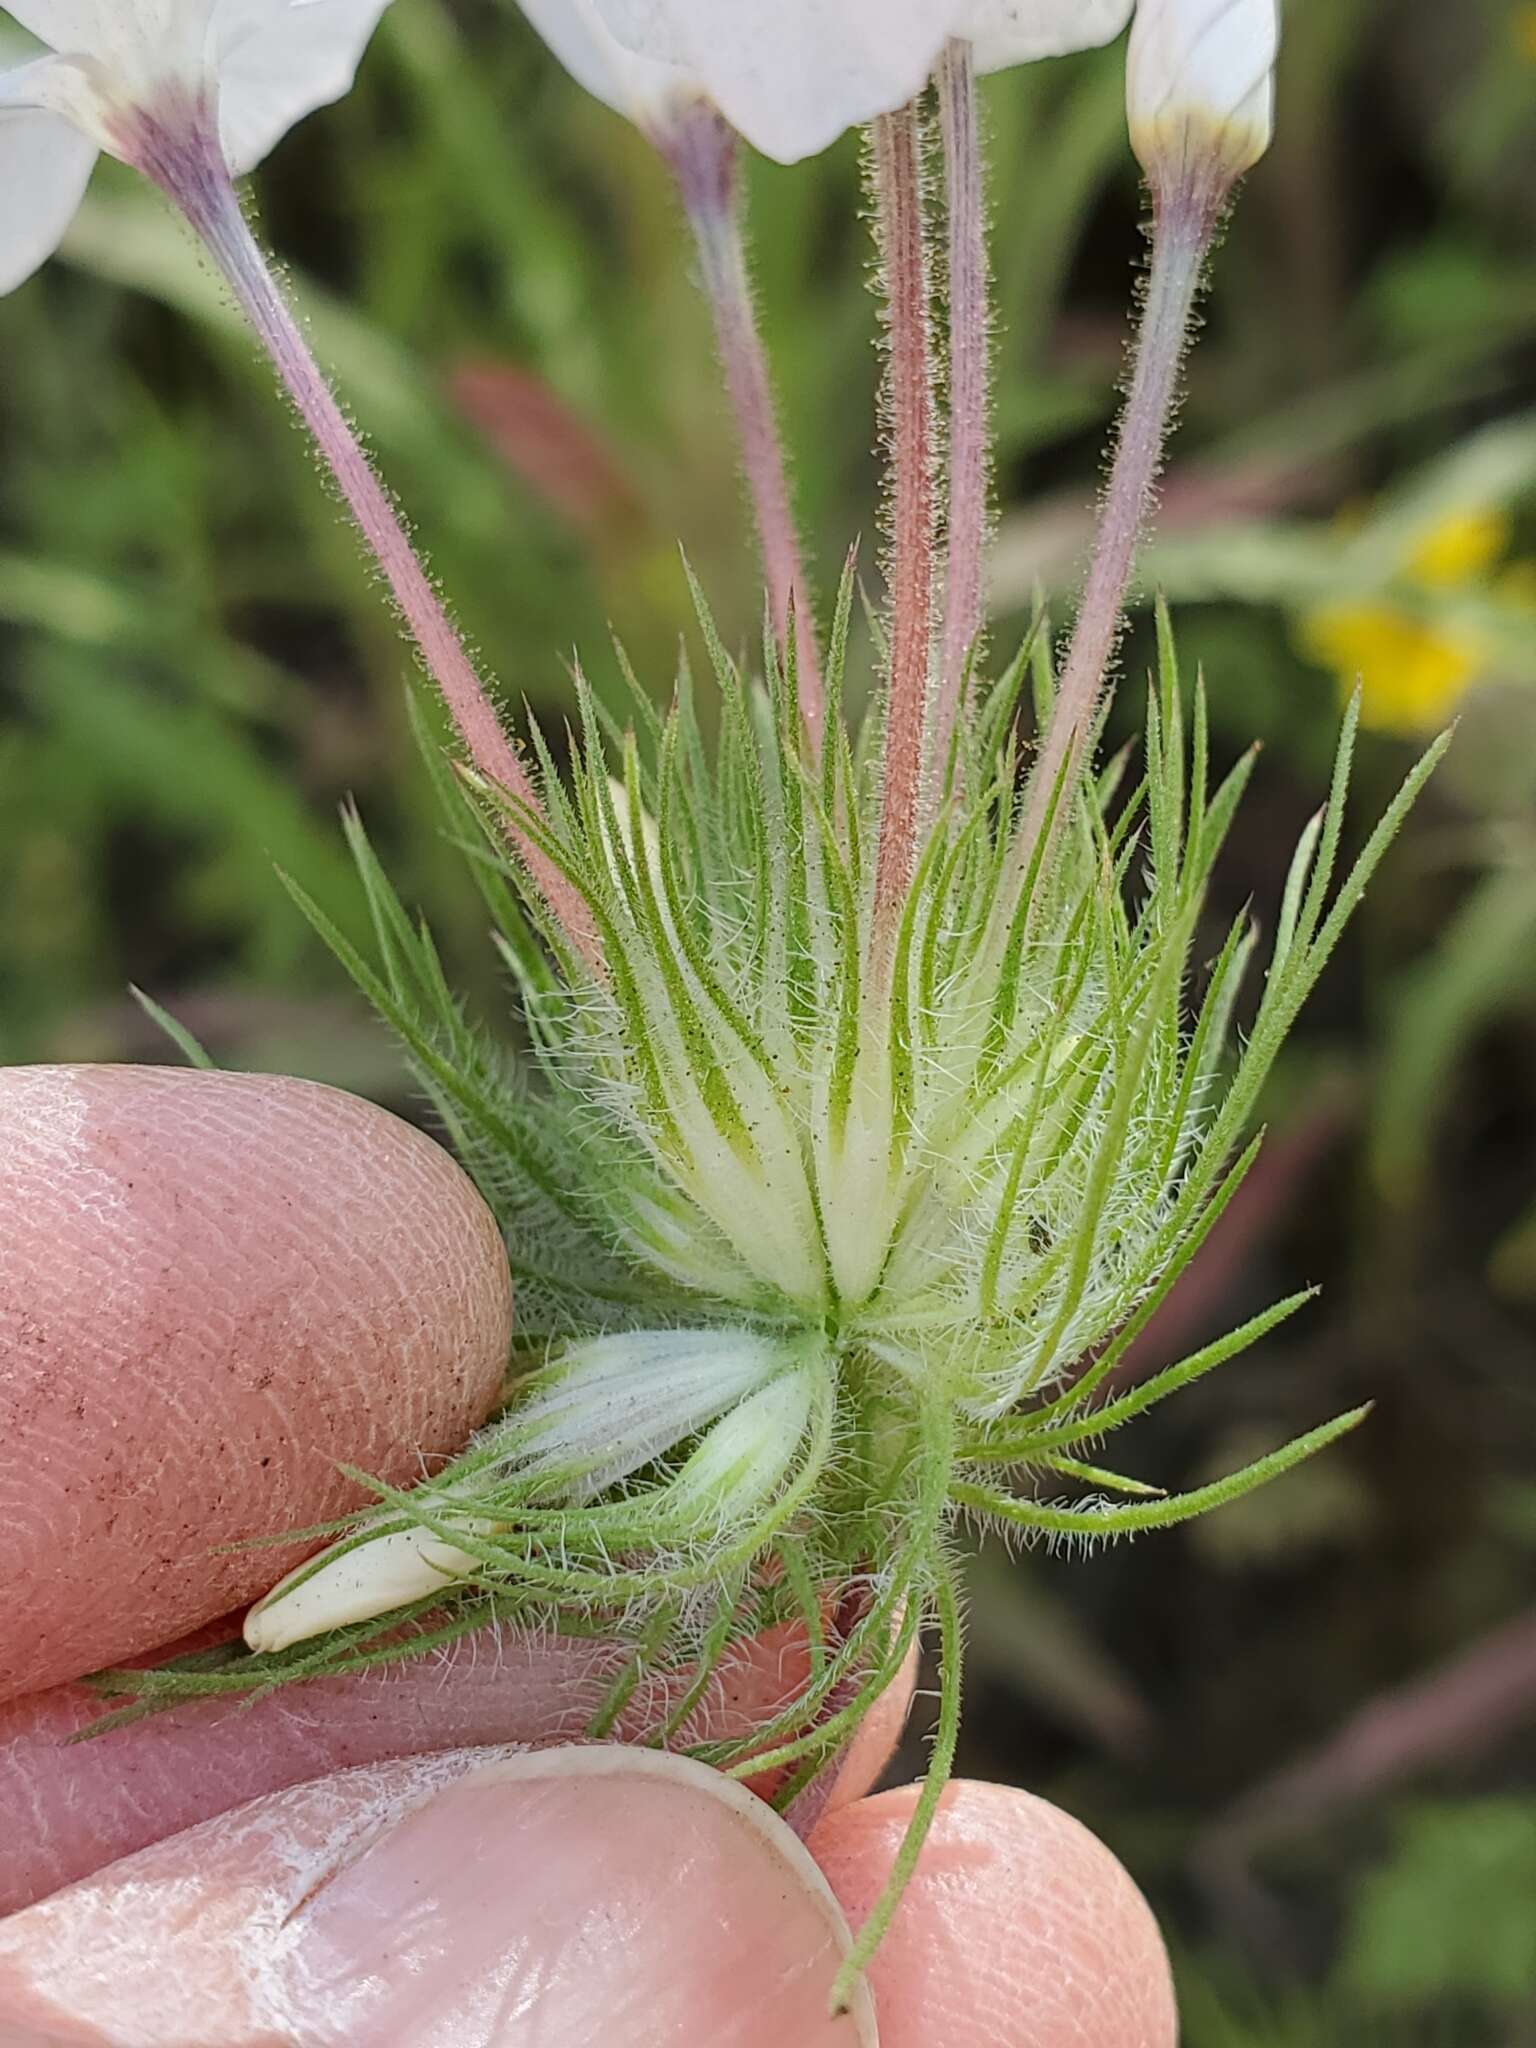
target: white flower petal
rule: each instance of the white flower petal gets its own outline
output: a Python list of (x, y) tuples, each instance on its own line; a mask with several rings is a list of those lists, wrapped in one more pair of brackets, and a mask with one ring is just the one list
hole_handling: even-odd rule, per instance
[[(110, 123), (119, 106), (108, 90), (103, 70), (93, 59), (47, 55), (0, 75), (0, 111), (45, 115), (71, 125), (93, 154), (111, 147)], [(24, 185), (17, 198), (26, 199)]]
[(675, 65), (685, 65), (689, 52), (689, 33), (684, 17), (671, 0), (596, 0), (596, 8), (610, 32), (628, 49), (655, 61)]
[(166, 0), (147, 0), (142, 10), (134, 9), (130, 0), (6, 0), (5, 9), (18, 23), (56, 51), (94, 51), (111, 45), (115, 31), (119, 29), (125, 13), (142, 12), (152, 14), (162, 11)]
[(167, 90), (217, 91), (223, 144), (234, 172), (250, 169), (300, 117), (344, 94), (388, 0), (21, 0), (8, 11), (64, 58), (78, 59), (75, 83), (83, 76), (94, 88), (93, 93), (67, 92), (68, 79), (56, 80), (53, 109), (78, 122), (103, 146), (112, 147), (111, 127), (121, 128), (136, 110), (165, 105)]
[(566, 69), (588, 92), (647, 131), (663, 129), (676, 108), (699, 95), (699, 88), (682, 67), (638, 54), (620, 42), (604, 24), (592, 0), (519, 0), (524, 13)]
[(98, 61), (118, 95), (129, 100), (167, 81), (197, 83), (201, 79), (214, 0), (20, 0), (13, 6), (7, 0), (6, 11), (58, 53)]
[(21, 108), (0, 110), (0, 295), (16, 288), (53, 253), (80, 204), (98, 153), (93, 141), (68, 122), (50, 113)]
[(1130, 17), (1134, 0), (961, 0), (950, 29), (954, 35), (973, 44), (977, 70), (987, 72), (1107, 43), (1120, 33)]
[(598, 12), (620, 41), (646, 58), (683, 65), (736, 128), (757, 148), (779, 161), (792, 162), (824, 149), (847, 128), (902, 105), (922, 88), (948, 33), (957, 0), (731, 0), (727, 9), (720, 0), (597, 0)]
[(307, 0), (307, 4), (293, 4), (293, 0), (221, 0), (214, 18), (213, 58), (219, 79), (221, 136), (231, 169), (240, 174), (257, 164), (293, 125), (309, 113), (343, 96), (351, 86), (362, 56), (389, 0)]

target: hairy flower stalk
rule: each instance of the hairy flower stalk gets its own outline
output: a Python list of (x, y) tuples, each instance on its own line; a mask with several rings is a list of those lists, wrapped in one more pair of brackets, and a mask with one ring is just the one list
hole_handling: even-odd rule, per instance
[[(407, 535), (397, 511), (308, 345), (300, 325), (252, 232), (205, 109), (172, 103), (158, 116), (139, 114), (124, 145), (131, 161), (164, 190), (188, 220), (215, 262), (303, 420), (387, 586), (476, 770), (534, 810), (538, 808), (533, 786), (458, 633)], [(564, 939), (593, 972), (601, 969), (600, 949), (585, 905), (527, 835), (514, 825), (513, 836)]]
[(785, 656), (793, 629), (801, 711), (814, 748), (818, 746), (825, 709), (816, 616), (804, 570), (765, 349), (759, 329), (743, 233), (739, 142), (735, 133), (707, 102), (695, 101), (656, 132), (656, 140), (674, 172), (699, 257), (701, 281), (710, 306), (762, 554), (770, 610), (781, 658)]
[[(957, 731), (967, 802), (929, 841), (902, 902), (889, 994), (875, 1002), (862, 984), (864, 919), (882, 813), (879, 785), (836, 725), (810, 780), (789, 676), (770, 662), (764, 695), (737, 670), (704, 612), (721, 735), (707, 744), (684, 676), (670, 711), (612, 753), (589, 699), (569, 786), (547, 786), (544, 823), (502, 800), (587, 904), (610, 974), (555, 985), (509, 895), (491, 894), (505, 957), (520, 981), (541, 1085), (531, 1089), (495, 1039), (470, 1027), (355, 821), (349, 827), (376, 924), (378, 969), (307, 906), (359, 984), (397, 1032), (503, 1226), (519, 1288), (523, 1381), (507, 1413), (437, 1477), (411, 1491), (375, 1486), (379, 1510), (253, 1610), (246, 1659), (128, 1675), (112, 1684), (150, 1701), (258, 1687), (416, 1654), (496, 1619), (619, 1637), (634, 1646), (615, 1699), (649, 1673), (672, 1673), (657, 1740), (673, 1739), (728, 1646), (770, 1623), (799, 1618), (816, 1650), (804, 1689), (751, 1746), (701, 1752), (733, 1773), (781, 1767), (793, 1799), (857, 1729), (929, 1617), (941, 1630), (943, 1735), (917, 1819), (925, 1824), (943, 1784), (959, 1709), (959, 1623), (949, 1544), (955, 1522), (1086, 1542), (1180, 1523), (1277, 1476), (1360, 1420), (1353, 1411), (1227, 1480), (1168, 1497), (1102, 1468), (1096, 1448), (1109, 1433), (1242, 1352), (1302, 1304), (1291, 1298), (1128, 1393), (1108, 1394), (1115, 1368), (1219, 1217), (1255, 1155), (1245, 1130), (1280, 1043), (1436, 755), (1421, 764), (1342, 880), (1338, 872), (1353, 725), (1347, 725), (1327, 814), (1297, 853), (1258, 1006), (1235, 1055), (1228, 1030), (1254, 939), (1241, 917), (1198, 986), (1193, 967), (1207, 880), (1252, 764), (1209, 787), (1202, 697), (1188, 723), (1167, 632), (1142, 785), (1117, 812), (1093, 789), (1081, 796), (1044, 942), (994, 961), (977, 944), (1006, 885), (1014, 824), (1016, 663)], [(853, 1959), (867, 1960), (919, 1844), (920, 1826)], [(439, 783), (457, 832), (488, 822), (446, 774)], [(853, 591), (846, 578), (832, 647), (834, 702)], [(518, 863), (505, 876), (527, 898), (533, 882)]]
[[(629, 725), (604, 715), (578, 676), (575, 758), (563, 774), (536, 730), (537, 791), (497, 734), (481, 734), (467, 778), (427, 753), (455, 837), (482, 836), (474, 867), (518, 994), (526, 1053), (470, 1021), (354, 816), (346, 825), (375, 929), (370, 960), (300, 894), (299, 901), (404, 1046), (449, 1135), (500, 1220), (519, 1293), (515, 1395), (464, 1453), (414, 1489), (369, 1482), (376, 1505), (251, 1611), (245, 1650), (98, 1681), (148, 1706), (398, 1661), (497, 1622), (616, 1640), (628, 1653), (592, 1733), (644, 1698), (655, 1743), (686, 1744), (694, 1710), (730, 1647), (773, 1624), (797, 1624), (808, 1663), (799, 1693), (763, 1728), (694, 1753), (738, 1777), (777, 1769), (783, 1806), (800, 1812), (930, 1622), (940, 1646), (939, 1734), (908, 1838), (839, 1980), (843, 1997), (894, 1913), (951, 1767), (959, 1723), (961, 1620), (953, 1547), (960, 1527), (1085, 1544), (1183, 1523), (1282, 1474), (1360, 1421), (1352, 1410), (1228, 1478), (1172, 1495), (1101, 1463), (1104, 1439), (1262, 1339), (1304, 1301), (1288, 1299), (1127, 1392), (1114, 1372), (1217, 1222), (1256, 1155), (1249, 1125), (1280, 1045), (1441, 749), (1421, 761), (1351, 864), (1342, 859), (1355, 712), (1346, 718), (1327, 806), (1292, 858), (1266, 970), (1233, 1026), (1257, 937), (1240, 915), (1211, 961), (1203, 932), (1209, 879), (1253, 763), (1212, 776), (1203, 688), (1185, 686), (1163, 617), (1140, 776), (1084, 775), (1201, 267), (1231, 180), (1252, 158), (1274, 42), (1235, 0), (1141, 0), (1130, 104), (1157, 208), (1157, 249), (1139, 356), (1085, 606), (1059, 687), (1043, 635), (950, 719), (954, 800), (925, 808), (934, 775), (935, 368), (919, 115), (913, 107), (875, 121), (871, 157), (887, 321), (891, 627), (870, 727), (856, 733), (843, 716), (854, 581), (846, 572), (826, 652), (827, 716), (819, 755), (807, 744), (802, 667), (767, 633), (761, 676), (742, 671), (695, 592), (710, 702), (683, 663), (664, 711), (636, 686)], [(411, 622), (471, 700), (433, 596), (250, 239), (224, 175), (163, 166), (328, 448)], [(966, 61), (951, 54), (944, 83), (961, 281), (953, 353), (984, 371), (985, 306), (975, 241)], [(954, 396), (961, 525), (952, 532), (951, 616), (975, 643), (985, 499), (985, 383)], [(1057, 709), (1022, 803), (1020, 709), (1027, 701)], [(1007, 35), (1064, 34), (1058, 1), (1007, 0)]]
[(674, 174), (699, 259), (700, 279), (709, 303), (757, 531), (771, 616), (781, 658), (785, 657), (793, 624), (802, 713), (814, 752), (819, 747), (824, 708), (817, 620), (804, 569), (766, 353), (759, 327), (745, 243), (739, 133), (720, 112), (701, 66), (679, 61), (674, 39), (665, 38), (665, 56), (634, 51), (612, 31), (598, 0), (521, 0), (523, 12), (586, 90), (631, 119), (664, 158)]
[(1091, 563), (1049, 727), (1032, 773), (1020, 846), (1032, 850), (1046, 828), (1053, 801), (1058, 819), (1065, 813), (1057, 794), (1074, 784), (1093, 735), (1122, 621), (1138, 547), (1152, 512), (1196, 298), (1219, 211), (1186, 191), (1154, 200), (1153, 251), (1133, 369)]
[(1138, 10), (1128, 67), (1128, 108), (1132, 140), (1148, 180), (1152, 202), (1152, 257), (1132, 371), (1095, 547), (1050, 725), (1032, 774), (1020, 843), (1026, 854), (1067, 815), (1059, 793), (1072, 788), (1096, 728), (1139, 545), (1150, 519), (1205, 264), (1235, 183), (1268, 147), (1277, 28), (1275, 0), (1149, 0)]
[(990, 465), (989, 412), (990, 321), (983, 165), (974, 58), (970, 43), (951, 39), (941, 62), (938, 79), (948, 221), (947, 286), (949, 317), (948, 382), (949, 391), (948, 484), (943, 636), (938, 695), (931, 750), (935, 773), (929, 778), (935, 799), (948, 762), (955, 721), (961, 713), (968, 666), (977, 655), (984, 624), (984, 563), (988, 530)]
[(884, 707), (882, 807), (874, 886), (872, 971), (878, 980), (917, 858), (924, 779), (929, 762), (936, 520), (934, 366), (924, 164), (919, 115), (910, 108), (878, 119), (872, 126), (871, 165), (886, 312), (887, 373), (884, 403), (890, 467), (889, 518), (890, 645)]

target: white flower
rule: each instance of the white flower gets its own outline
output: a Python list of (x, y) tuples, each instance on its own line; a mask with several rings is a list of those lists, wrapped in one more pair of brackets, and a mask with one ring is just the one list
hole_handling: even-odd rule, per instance
[(346, 92), (368, 39), (389, 0), (6, 0), (7, 12), (46, 46), (45, 53), (0, 74), (0, 292), (14, 288), (53, 251), (78, 206), (97, 154), (104, 150), (132, 163), (151, 126), (174, 123), (201, 109), (217, 120), (218, 137), (231, 173), (250, 170), (300, 118)]
[(663, 138), (680, 112), (703, 96), (703, 86), (682, 65), (637, 53), (624, 45), (606, 27), (593, 0), (519, 0), (524, 13), (571, 75), (592, 95), (626, 117), (653, 139)]
[(1240, 176), (1264, 155), (1273, 134), (1275, 64), (1279, 40), (1278, 0), (1141, 0), (1131, 35), (1127, 77), (1128, 107), (1133, 144), (1145, 168), (1155, 176), (1165, 169), (1209, 163), (1228, 181)]
[(1133, 0), (520, 0), (525, 12), (581, 85), (652, 133), (663, 132), (674, 111), (700, 98), (710, 101), (749, 142), (769, 156), (788, 163), (816, 153), (849, 128), (903, 105), (920, 91), (950, 36), (974, 42), (979, 69), (988, 71), (1109, 41), (1125, 25)]
[(678, 67), (749, 142), (771, 158), (790, 163), (823, 150), (846, 129), (904, 104), (922, 88), (942, 47), (957, 0), (729, 0), (594, 0), (596, 10), (615, 39), (636, 54)]
[(972, 44), (978, 72), (990, 72), (1107, 43), (1120, 33), (1130, 17), (1134, 0), (961, 0), (950, 23), (950, 35)]

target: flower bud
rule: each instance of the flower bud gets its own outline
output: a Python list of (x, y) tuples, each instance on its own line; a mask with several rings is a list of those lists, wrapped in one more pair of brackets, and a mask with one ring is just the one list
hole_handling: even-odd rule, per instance
[(1140, 0), (1131, 33), (1127, 78), (1129, 119), (1133, 146), (1155, 189), (1196, 181), (1224, 192), (1265, 153), (1273, 133), (1273, 75), (1279, 36), (1277, 0)]
[[(273, 1653), (326, 1632), (379, 1616), (446, 1589), (479, 1569), (479, 1560), (419, 1525), (352, 1544), (324, 1560), (298, 1567), (248, 1612), (244, 1626), (245, 1642), (254, 1653)], [(467, 1532), (477, 1537), (489, 1534), (492, 1525), (482, 1521), (467, 1524)]]
[(809, 1423), (815, 1388), (810, 1370), (787, 1372), (739, 1404), (713, 1426), (690, 1457), (670, 1489), (670, 1505), (687, 1519), (728, 1526), (746, 1519), (783, 1484)]
[[(481, 1479), (497, 1488), (519, 1477), (546, 1500), (558, 1497), (576, 1507), (714, 1424), (685, 1462), (667, 1497), (686, 1521), (713, 1522), (741, 1515), (781, 1480), (803, 1435), (810, 1398), (808, 1375), (784, 1370), (788, 1354), (782, 1339), (741, 1329), (622, 1331), (575, 1346), (539, 1377), (514, 1413), (477, 1437)], [(480, 1570), (481, 1560), (422, 1525), (390, 1530), (382, 1514), (372, 1535), (366, 1527), (288, 1575), (248, 1613), (243, 1634), (253, 1652), (271, 1653), (444, 1591)], [(449, 1524), (478, 1541), (508, 1528), (493, 1512), (471, 1513), (475, 1483), (472, 1477), (451, 1492), (423, 1493)]]
[(779, 1339), (743, 1330), (712, 1328), (692, 1331), (668, 1329), (614, 1333), (573, 1347), (502, 1426), (523, 1470), (532, 1475), (567, 1475), (582, 1496), (625, 1478), (711, 1423), (782, 1370), (785, 1353)]

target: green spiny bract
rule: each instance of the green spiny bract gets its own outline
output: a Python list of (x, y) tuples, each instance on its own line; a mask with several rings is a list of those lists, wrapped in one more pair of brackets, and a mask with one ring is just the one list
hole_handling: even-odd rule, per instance
[[(635, 1659), (593, 1727), (605, 1733), (647, 1669), (682, 1671), (657, 1738), (678, 1736), (726, 1647), (772, 1620), (799, 1615), (815, 1649), (804, 1691), (752, 1744), (702, 1751), (728, 1770), (784, 1765), (796, 1790), (843, 1744), (933, 1612), (942, 1626), (946, 1698), (930, 1793), (936, 1797), (954, 1740), (959, 1664), (948, 1539), (959, 1517), (1029, 1535), (1091, 1540), (1186, 1520), (1287, 1469), (1359, 1419), (1345, 1415), (1227, 1481), (1173, 1498), (1084, 1461), (1106, 1434), (1248, 1346), (1299, 1305), (1299, 1296), (1125, 1394), (1105, 1384), (1231, 1197), (1257, 1150), (1245, 1129), (1276, 1050), (1438, 751), (1420, 765), (1335, 888), (1354, 720), (1346, 719), (1330, 801), (1297, 850), (1246, 1043), (1234, 1054), (1229, 1023), (1255, 936), (1240, 917), (1203, 973), (1192, 964), (1209, 877), (1252, 761), (1210, 786), (1203, 692), (1186, 715), (1165, 621), (1139, 781), (1124, 762), (1070, 796), (1042, 846), (1018, 845), (1021, 697), (1046, 718), (1052, 681), (1044, 632), (964, 719), (905, 902), (882, 940), (872, 909), (878, 734), (857, 747), (834, 716), (818, 761), (804, 739), (792, 674), (766, 649), (766, 687), (747, 683), (700, 606), (718, 714), (708, 741), (686, 672), (664, 717), (633, 687), (634, 727), (621, 731), (580, 687), (581, 732), (563, 782), (541, 740), (543, 815), (427, 755), (470, 854), (518, 990), (529, 1052), (517, 1056), (466, 1023), (426, 934), (405, 915), (355, 818), (347, 823), (372, 910), (380, 964), (371, 967), (306, 906), (407, 1049), (449, 1133), (501, 1220), (519, 1287), (522, 1375), (506, 1410), (462, 1457), (415, 1491), (377, 1489), (380, 1510), (341, 1539), (344, 1552), (417, 1530), (420, 1596), (265, 1656), (132, 1678), (147, 1698), (261, 1685), (411, 1654), (502, 1617), (631, 1641)], [(539, 846), (590, 907), (606, 970), (584, 967), (502, 846), (509, 822)], [(334, 1546), (261, 1603), (279, 1609), (332, 1568)], [(851, 587), (845, 584), (830, 668), (844, 666)]]

